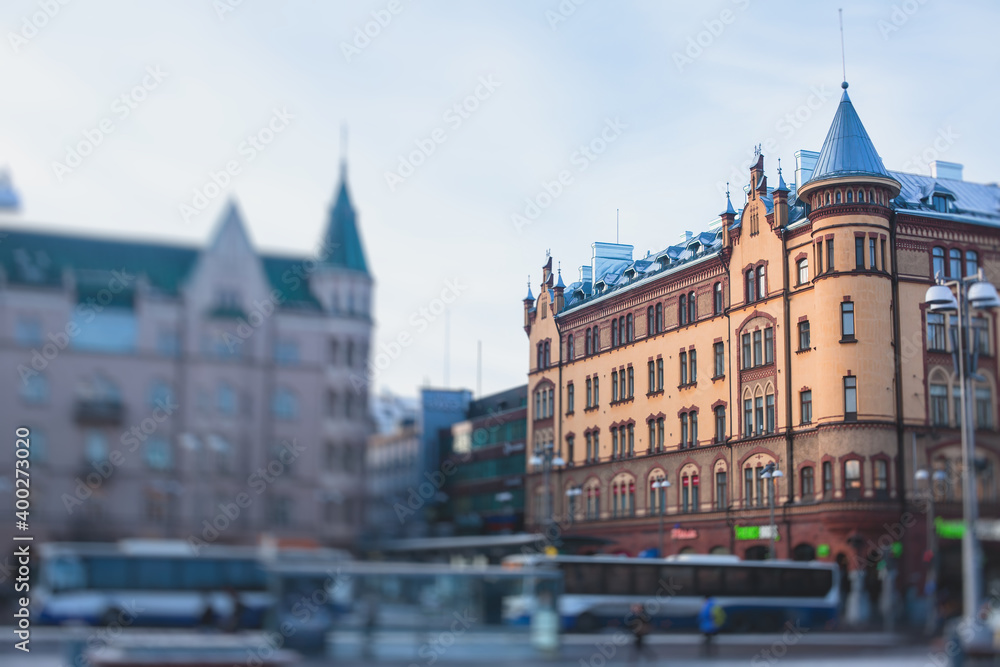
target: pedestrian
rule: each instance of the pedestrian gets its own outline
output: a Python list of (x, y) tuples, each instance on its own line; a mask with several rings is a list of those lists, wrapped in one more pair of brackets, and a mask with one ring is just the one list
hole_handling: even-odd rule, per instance
[(244, 611), (244, 607), (240, 595), (234, 587), (228, 587), (227, 592), (231, 601), (231, 613), (226, 624), (225, 630), (230, 633), (234, 633), (238, 631), (240, 627)]
[(630, 659), (630, 664), (634, 664), (638, 662), (641, 656), (646, 655), (656, 662), (656, 654), (648, 644), (646, 644), (644, 639), (650, 632), (649, 616), (642, 605), (637, 604), (632, 606), (631, 611), (632, 618), (629, 622), (629, 626), (633, 636), (633, 650)]
[(371, 594), (367, 598), (365, 610), (363, 650), (363, 656), (367, 659), (371, 659), (374, 654), (374, 637), (378, 622), (378, 614), (377, 601), (375, 595)]
[(716, 649), (714, 642), (716, 636), (724, 624), (726, 615), (722, 607), (717, 604), (713, 598), (709, 597), (706, 600), (698, 616), (699, 627), (704, 636), (703, 651), (704, 656), (714, 655)]
[(203, 598), (203, 611), (199, 618), (199, 626), (203, 631), (207, 631), (216, 629), (217, 618), (211, 598), (207, 593)]

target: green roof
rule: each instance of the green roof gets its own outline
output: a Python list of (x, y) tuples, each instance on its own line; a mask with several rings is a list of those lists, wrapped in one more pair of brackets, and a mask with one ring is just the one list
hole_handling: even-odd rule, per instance
[(346, 168), (342, 163), (341, 170), (341, 183), (335, 203), (331, 210), (324, 241), (328, 254), (324, 261), (325, 265), (369, 274), (363, 246), (358, 228), (356, 215), (347, 186)]
[[(144, 275), (152, 289), (169, 296), (177, 296), (201, 252), (198, 248), (146, 242), (120, 240), (18, 230), (4, 230), (5, 235), (0, 242), (0, 264), (10, 284), (56, 287), (61, 285), (64, 271), (71, 270), (81, 296), (103, 288), (111, 278), (111, 271), (122, 271), (130, 275)], [(305, 257), (260, 256), (263, 269), (271, 285), (286, 297), (282, 306), (320, 310), (321, 306), (309, 290), (305, 280), (289, 278), (301, 274), (303, 265), (310, 260)]]

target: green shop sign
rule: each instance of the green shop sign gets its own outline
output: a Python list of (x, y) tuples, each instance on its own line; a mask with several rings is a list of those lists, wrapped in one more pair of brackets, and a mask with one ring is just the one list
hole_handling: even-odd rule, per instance
[(772, 539), (780, 540), (780, 536), (774, 537), (777, 531), (771, 526), (734, 526), (736, 540), (749, 540)]
[(947, 520), (937, 517), (934, 521), (936, 534), (943, 539), (960, 539), (964, 536), (965, 528), (964, 522), (959, 520)]

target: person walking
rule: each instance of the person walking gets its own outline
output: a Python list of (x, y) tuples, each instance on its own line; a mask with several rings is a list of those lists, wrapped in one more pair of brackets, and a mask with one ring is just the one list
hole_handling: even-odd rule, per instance
[(716, 649), (714, 641), (716, 636), (721, 629), (725, 621), (725, 611), (716, 602), (713, 598), (709, 597), (706, 600), (698, 616), (699, 627), (704, 636), (703, 651), (703, 655), (707, 657), (715, 654)]
[(636, 604), (631, 609), (633, 618), (629, 622), (629, 627), (633, 635), (633, 650), (630, 657), (630, 664), (636, 664), (644, 654), (650, 657), (655, 664), (656, 660), (656, 654), (649, 645), (645, 643), (645, 637), (649, 634), (651, 629), (647, 613), (642, 605)]

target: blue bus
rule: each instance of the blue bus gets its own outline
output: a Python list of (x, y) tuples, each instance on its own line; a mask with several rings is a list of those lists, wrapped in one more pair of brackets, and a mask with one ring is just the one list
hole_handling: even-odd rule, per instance
[[(697, 616), (709, 596), (726, 612), (723, 632), (769, 632), (783, 629), (788, 622), (809, 629), (832, 628), (837, 620), (839, 605), (839, 570), (831, 563), (777, 560), (761, 561), (742, 561), (736, 556), (708, 555), (683, 555), (660, 559), (595, 556), (531, 556), (508, 556), (503, 565), (529, 573), (559, 571), (562, 575), (562, 589), (558, 597), (558, 610), (564, 632), (592, 632), (611, 627), (628, 627), (634, 605), (643, 605), (654, 629), (665, 631), (697, 631)], [(527, 624), (539, 603), (529, 581), (522, 594), (508, 597), (503, 603), (506, 623)]]

